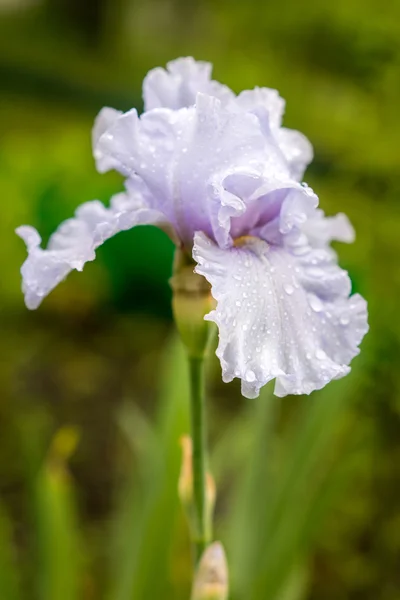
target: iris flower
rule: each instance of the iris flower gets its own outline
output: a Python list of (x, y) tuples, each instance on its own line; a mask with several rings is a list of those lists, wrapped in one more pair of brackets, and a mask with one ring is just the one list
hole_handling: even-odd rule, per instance
[(73, 269), (81, 270), (86, 262), (95, 259), (95, 249), (114, 234), (141, 224), (151, 224), (163, 228), (179, 248), (193, 257), (195, 271), (209, 282), (216, 306), (205, 318), (216, 323), (219, 330), (218, 355), (225, 383), (240, 377), (243, 396), (255, 398), (264, 384), (275, 378), (275, 395), (308, 394), (349, 373), (349, 362), (359, 353), (359, 345), (368, 328), (366, 302), (359, 294), (351, 295), (351, 284), (348, 274), (338, 266), (336, 254), (330, 246), (331, 241), (353, 242), (353, 228), (344, 214), (328, 217), (319, 209), (317, 196), (302, 180), (304, 170), (312, 158), (312, 146), (301, 133), (281, 127), (284, 101), (275, 90), (259, 88), (236, 95), (227, 87), (211, 80), (211, 65), (186, 58), (169, 63), (167, 69), (156, 68), (145, 77), (143, 88), (145, 110), (140, 117), (135, 109), (125, 113), (109, 108), (103, 109), (97, 118), (93, 130), (94, 155), (99, 172), (115, 169), (126, 177), (125, 192), (112, 197), (109, 208), (95, 200), (79, 207), (73, 218), (63, 223), (50, 239), (47, 249), (41, 249), (39, 233), (31, 227), (23, 226), (16, 231), (26, 242), (29, 255), (21, 269), (26, 305), (32, 309)]

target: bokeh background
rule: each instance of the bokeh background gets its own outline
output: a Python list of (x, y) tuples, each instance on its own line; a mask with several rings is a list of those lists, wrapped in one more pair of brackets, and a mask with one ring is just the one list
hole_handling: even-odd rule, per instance
[(397, 311), (400, 295), (400, 176), (400, 6), (397, 0), (300, 0), (191, 0), (0, 0), (0, 188), (2, 197), (0, 227), (0, 591), (1, 600), (125, 600), (188, 599), (192, 566), (186, 524), (176, 494), (180, 460), (179, 436), (187, 431), (186, 364), (172, 325), (169, 286), (173, 248), (163, 233), (146, 227), (121, 234), (99, 249), (96, 261), (87, 265), (83, 274), (73, 273), (33, 314), (24, 307), (18, 272), (26, 251), (13, 230), (22, 223), (37, 226), (45, 241), (60, 221), (70, 216), (78, 204), (96, 198), (106, 201), (123, 186), (118, 174), (97, 175), (91, 153), (90, 132), (95, 114), (106, 104), (120, 109), (141, 108), (141, 81), (148, 70), (176, 57), (189, 55), (214, 62), (214, 76), (237, 91), (259, 85), (277, 88), (287, 101), (285, 125), (303, 131), (315, 145), (315, 159), (305, 175), (327, 213), (347, 212), (357, 231), (357, 243), (339, 248), (342, 265), (349, 270), (355, 289), (369, 300), (371, 329), (348, 377), (309, 397), (275, 399), (268, 387), (258, 401), (243, 401), (236, 384), (222, 385), (218, 363), (209, 358), (209, 417), (211, 464), (218, 486), (215, 536), (225, 544), (231, 571), (232, 600), (398, 600), (400, 593), (400, 322)]

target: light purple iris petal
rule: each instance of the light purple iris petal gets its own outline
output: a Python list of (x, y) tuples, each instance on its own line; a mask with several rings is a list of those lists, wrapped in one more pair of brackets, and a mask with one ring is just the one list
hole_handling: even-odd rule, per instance
[(120, 231), (128, 229), (136, 225), (153, 223), (163, 227), (163, 215), (145, 206), (133, 193), (129, 195), (123, 193), (112, 197), (110, 208), (106, 208), (102, 203), (96, 200), (81, 205), (77, 210), (74, 217), (62, 223), (54, 234), (50, 238), (47, 249), (41, 249), (41, 239), (37, 231), (29, 226), (21, 226), (15, 231), (25, 241), (28, 251), (28, 256), (21, 269), (23, 290), (26, 304), (29, 309), (34, 309), (38, 307), (43, 299), (74, 269), (81, 271), (86, 262), (95, 260), (95, 249), (105, 241)]
[(359, 352), (358, 345), (368, 328), (365, 302), (358, 294), (349, 298), (350, 284), (347, 274), (339, 268), (328, 253), (310, 250), (306, 255), (293, 255), (288, 248), (270, 245), (260, 239), (252, 238), (245, 246), (222, 249), (217, 246), (202, 233), (196, 233), (193, 255), (198, 264), (195, 270), (210, 282), (218, 307), (205, 318), (215, 322), (219, 328), (219, 343), (217, 354), (221, 362), (224, 381), (230, 381), (235, 377), (242, 379), (242, 393), (247, 397), (256, 397), (261, 387), (270, 380), (276, 378), (275, 393), (280, 396), (307, 393), (321, 388), (332, 379), (340, 378), (349, 372), (349, 362)]
[(307, 138), (301, 132), (281, 127), (276, 133), (277, 142), (281, 150), (289, 164), (293, 178), (298, 181), (302, 180), (305, 171), (307, 167), (311, 162), (313, 158), (313, 147)]
[(143, 92), (145, 112), (157, 108), (167, 108), (176, 110), (194, 105), (198, 91), (218, 98), (225, 103), (235, 96), (233, 92), (223, 85), (211, 79), (212, 65), (206, 62), (196, 61), (191, 57), (187, 57), (168, 62), (166, 70), (162, 68), (157, 68), (150, 71), (145, 78), (143, 84)]
[(242, 92), (239, 96), (232, 101), (229, 106), (233, 110), (238, 110), (255, 114), (260, 121), (261, 127), (266, 135), (272, 134), (278, 146), (289, 166), (292, 177), (297, 181), (301, 181), (306, 168), (313, 158), (313, 149), (311, 144), (305, 136), (298, 131), (281, 127), (284, 110), (285, 106), (285, 102), (276, 90), (267, 88), (257, 88)]
[(235, 99), (233, 105), (240, 108), (243, 112), (253, 112), (260, 108), (264, 108), (268, 117), (268, 125), (274, 132), (278, 131), (281, 126), (285, 107), (285, 101), (279, 94), (277, 90), (263, 87), (257, 87), (252, 90), (246, 90), (240, 93)]
[(346, 214), (340, 213), (332, 217), (326, 217), (320, 208), (314, 212), (313, 218), (303, 224), (302, 229), (314, 247), (322, 247), (333, 241), (338, 241), (348, 243), (354, 242), (355, 238), (355, 232)]
[(305, 235), (302, 231), (302, 227), (315, 215), (318, 202), (318, 198), (308, 186), (297, 184), (293, 182), (291, 187), (279, 189), (272, 194), (265, 195), (265, 191), (263, 187), (258, 191), (261, 195), (256, 204), (260, 209), (258, 221), (247, 231), (248, 235), (258, 237), (271, 244), (282, 245), (285, 239), (290, 239), (292, 246), (304, 246)]
[(287, 161), (291, 171), (291, 176), (297, 181), (301, 181), (306, 168), (313, 158), (313, 150), (312, 146), (305, 136), (297, 131), (281, 127), (285, 104), (284, 100), (275, 89), (257, 87), (252, 90), (245, 90), (237, 96), (226, 86), (211, 80), (212, 65), (206, 62), (196, 61), (191, 57), (177, 59), (167, 64), (167, 69), (157, 68), (149, 72), (144, 81), (143, 89), (145, 108), (146, 112), (155, 108), (169, 108), (175, 110), (195, 105), (196, 95), (200, 92), (217, 98), (232, 111), (245, 112), (251, 112), (258, 117), (263, 128), (271, 130), (282, 153)]
[(157, 68), (149, 72), (144, 81), (143, 90), (146, 111), (156, 108), (169, 108), (175, 110), (194, 105), (198, 91), (218, 98), (233, 111), (246, 112), (251, 112), (257, 115), (263, 127), (270, 128), (282, 152), (290, 167), (292, 177), (298, 181), (302, 179), (306, 168), (313, 158), (313, 151), (312, 146), (305, 136), (297, 131), (281, 127), (285, 104), (284, 100), (275, 89), (257, 87), (252, 90), (245, 90), (237, 96), (227, 87), (211, 79), (212, 64), (200, 61), (196, 61), (190, 57), (175, 60), (167, 64), (167, 69)]
[(108, 155), (104, 155), (98, 147), (98, 141), (102, 135), (106, 132), (122, 113), (123, 112), (108, 107), (104, 107), (97, 116), (92, 130), (92, 144), (94, 151), (94, 156), (99, 172), (103, 173), (111, 169), (115, 168), (114, 162)]
[[(107, 156), (110, 164), (118, 164), (118, 168), (126, 177), (139, 176), (149, 191), (149, 205), (162, 212), (175, 229), (179, 237), (187, 247), (191, 247), (195, 231), (201, 230), (222, 245), (230, 244), (231, 219), (245, 214), (248, 205), (257, 199), (257, 189), (261, 188), (264, 195), (281, 188), (298, 187), (303, 195), (305, 191), (291, 178), (287, 165), (272, 137), (268, 138), (262, 133), (257, 118), (250, 113), (240, 114), (225, 109), (217, 98), (198, 93), (196, 105), (192, 108), (173, 111), (166, 109), (156, 109), (146, 113), (139, 119), (135, 110), (131, 111), (117, 118), (109, 129), (100, 136), (96, 149), (97, 154), (104, 160)], [(242, 229), (246, 229), (246, 223), (242, 222)]]

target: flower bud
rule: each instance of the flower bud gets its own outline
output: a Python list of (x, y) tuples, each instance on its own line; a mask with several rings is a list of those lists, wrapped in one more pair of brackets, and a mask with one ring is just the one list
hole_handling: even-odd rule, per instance
[(229, 591), (228, 580), (228, 568), (225, 553), (221, 542), (214, 542), (205, 550), (200, 561), (195, 577), (192, 591), (191, 600), (227, 600)]
[[(178, 486), (179, 496), (183, 507), (186, 513), (193, 536), (196, 537), (197, 522), (195, 517), (194, 508), (193, 481), (192, 454), (192, 439), (187, 435), (181, 437), (182, 455), (182, 460), (181, 469)], [(207, 538), (211, 539), (212, 523), (212, 518), (215, 504), (216, 494), (216, 489), (214, 479), (210, 473), (206, 473), (206, 489), (205, 493), (206, 499), (206, 518)]]
[(192, 461), (192, 439), (187, 435), (182, 436), (180, 441), (182, 449), (182, 459), (181, 468), (178, 485), (179, 496), (183, 506), (186, 508), (190, 507), (193, 501), (193, 484)]
[(170, 282), (173, 292), (172, 305), (175, 321), (182, 340), (191, 358), (203, 358), (206, 352), (212, 326), (210, 322), (204, 320), (204, 316), (214, 308), (215, 302), (211, 294), (210, 286), (206, 279), (194, 272), (194, 264), (189, 255), (177, 248), (175, 256), (173, 274)]

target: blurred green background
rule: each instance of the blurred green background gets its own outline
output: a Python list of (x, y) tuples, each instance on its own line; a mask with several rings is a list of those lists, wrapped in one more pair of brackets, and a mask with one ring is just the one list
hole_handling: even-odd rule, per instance
[(217, 482), (216, 537), (225, 544), (231, 573), (232, 600), (397, 600), (400, 596), (400, 325), (397, 311), (400, 294), (400, 179), (400, 5), (397, 0), (337, 0), (331, 4), (322, 0), (204, 0), (0, 0), (0, 187), (2, 199), (0, 226), (0, 600), (129, 600), (188, 599), (192, 565), (186, 525), (175, 494), (180, 462), (179, 436), (187, 430), (186, 363), (173, 333), (168, 282), (173, 250), (167, 238), (157, 230), (142, 228), (121, 234), (99, 249), (97, 261), (86, 266), (83, 274), (73, 273), (33, 314), (24, 309), (19, 272), (26, 251), (13, 230), (22, 223), (37, 226), (45, 241), (60, 221), (72, 215), (77, 204), (96, 198), (106, 201), (123, 186), (118, 174), (97, 175), (91, 153), (90, 132), (94, 117), (104, 104), (120, 109), (141, 108), (141, 81), (148, 70), (176, 57), (189, 55), (215, 63), (214, 76), (237, 91), (259, 85), (277, 88), (287, 101), (285, 125), (304, 131), (314, 145), (315, 159), (305, 175), (327, 213), (347, 212), (357, 231), (357, 243), (339, 248), (342, 266), (349, 270), (356, 290), (369, 300), (371, 329), (348, 377), (309, 397), (275, 399), (268, 387), (258, 401), (243, 401), (237, 384), (223, 385), (215, 358), (209, 364), (209, 420), (212, 469)]

